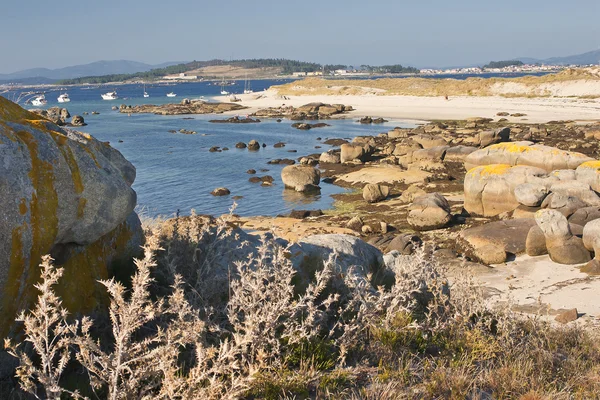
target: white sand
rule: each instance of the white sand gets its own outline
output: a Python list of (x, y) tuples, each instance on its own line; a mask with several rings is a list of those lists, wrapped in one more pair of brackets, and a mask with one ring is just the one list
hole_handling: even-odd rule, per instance
[[(356, 110), (345, 116), (349, 118), (356, 118), (367, 116), (406, 120), (463, 119), (475, 117), (501, 118), (496, 116), (497, 112), (521, 113), (528, 114), (524, 117), (505, 117), (514, 122), (535, 123), (543, 123), (554, 120), (572, 120), (580, 122), (589, 122), (600, 121), (600, 99), (552, 98), (507, 98), (498, 96), (490, 97), (450, 97), (449, 101), (440, 97), (366, 95), (330, 96), (326, 95), (308, 96), (290, 96), (284, 100), (273, 88), (263, 92), (241, 95), (236, 95), (242, 100), (241, 104), (251, 108), (246, 112), (251, 113), (261, 108), (278, 107), (284, 104), (297, 107), (310, 102), (338, 103), (353, 106)], [(215, 98), (224, 102), (229, 101), (227, 95)]]

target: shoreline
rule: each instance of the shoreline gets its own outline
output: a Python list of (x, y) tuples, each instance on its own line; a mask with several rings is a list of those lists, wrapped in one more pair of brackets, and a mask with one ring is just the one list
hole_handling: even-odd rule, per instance
[[(557, 97), (517, 97), (513, 98), (497, 96), (462, 96), (450, 97), (448, 101), (442, 96), (436, 97), (363, 94), (359, 95), (313, 95), (281, 96), (276, 89), (271, 89), (256, 93), (236, 95), (244, 106), (249, 107), (246, 111), (249, 115), (260, 109), (285, 105), (297, 107), (314, 102), (351, 105), (355, 110), (340, 118), (358, 118), (366, 116), (400, 120), (424, 121), (447, 120), (463, 120), (474, 117), (492, 118), (496, 120), (504, 118), (513, 123), (536, 124), (559, 120), (566, 121), (575, 121), (579, 123), (591, 123), (600, 121), (600, 99), (563, 98)], [(520, 117), (498, 117), (499, 112), (527, 114)], [(229, 102), (229, 96), (214, 96), (214, 101)]]

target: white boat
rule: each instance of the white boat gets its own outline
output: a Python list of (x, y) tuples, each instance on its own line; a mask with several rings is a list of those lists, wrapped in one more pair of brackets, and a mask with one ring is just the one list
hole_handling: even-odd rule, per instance
[(71, 101), (68, 94), (67, 93), (63, 93), (62, 95), (61, 93), (57, 99), (57, 101), (60, 103), (66, 103)]
[(143, 97), (146, 98), (150, 97), (148, 93), (146, 92), (146, 88), (144, 84), (144, 90)]
[(220, 91), (221, 95), (228, 95), (231, 94), (227, 91), (223, 90)]
[(39, 95), (41, 96), (37, 96), (31, 100), (31, 104), (36, 107), (38, 107), (43, 106), (47, 104), (47, 100), (46, 100), (44, 95)]
[(221, 82), (221, 95), (227, 95), (231, 94), (227, 91), (225, 89), (226, 81), (225, 83), (224, 75)]
[(118, 99), (117, 92), (115, 91), (111, 92), (109, 92), (101, 95), (102, 99), (105, 100), (114, 100)]
[(250, 86), (250, 82), (248, 81), (247, 74), (246, 75), (244, 87), (244, 94), (248, 94), (253, 93), (253, 91)]
[(176, 94), (172, 92), (169, 93), (168, 92), (166, 96), (169, 97), (176, 97)]

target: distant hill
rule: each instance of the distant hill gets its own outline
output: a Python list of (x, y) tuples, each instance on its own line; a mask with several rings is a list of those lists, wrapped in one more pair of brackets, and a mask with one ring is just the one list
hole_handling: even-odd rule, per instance
[(37, 68), (20, 71), (8, 74), (0, 74), (0, 81), (9, 82), (47, 83), (51, 81), (76, 78), (84, 76), (89, 76), (119, 74), (128, 74), (147, 71), (157, 68), (162, 68), (177, 64), (180, 62), (170, 62), (157, 65), (151, 65), (134, 61), (124, 60), (113, 60), (111, 61), (99, 61), (87, 64), (71, 66), (57, 69)]
[(600, 65), (600, 49), (581, 54), (563, 57), (554, 57), (542, 60), (538, 59), (530, 58), (517, 58), (524, 63), (528, 64), (532, 64), (559, 65), (586, 65), (593, 64)]

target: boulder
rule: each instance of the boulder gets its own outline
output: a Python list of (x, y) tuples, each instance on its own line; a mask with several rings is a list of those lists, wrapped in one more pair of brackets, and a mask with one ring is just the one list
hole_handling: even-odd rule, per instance
[(399, 200), (404, 203), (412, 203), (415, 198), (427, 194), (425, 190), (414, 184), (410, 186), (400, 195)]
[(412, 161), (410, 162), (415, 162), (424, 160), (431, 161), (436, 161), (440, 162), (443, 161), (447, 150), (449, 149), (449, 146), (438, 146), (434, 147), (426, 148), (419, 150), (417, 150), (412, 153)]
[(357, 216), (353, 216), (346, 224), (346, 228), (356, 231), (360, 232), (363, 226), (363, 222), (361, 218)]
[(302, 276), (312, 277), (316, 271), (321, 269), (324, 261), (327, 261), (330, 256), (335, 254), (335, 261), (337, 269), (343, 274), (347, 274), (351, 272), (365, 278), (371, 274), (376, 275), (382, 269), (383, 263), (383, 254), (375, 247), (354, 236), (341, 234), (326, 234), (306, 237), (297, 243), (297, 247), (292, 248), (292, 262), (297, 268)]
[(85, 126), (86, 124), (83, 117), (79, 115), (74, 115), (71, 121), (71, 125), (78, 127)]
[(363, 162), (368, 160), (368, 159), (372, 153), (372, 149), (369, 145), (355, 144), (347, 143), (341, 145), (341, 149), (340, 160), (343, 163), (355, 160), (359, 160)]
[(428, 230), (439, 229), (445, 226), (451, 221), (452, 217), (450, 207), (446, 199), (440, 193), (431, 193), (415, 198), (409, 208), (409, 212), (407, 216), (407, 221), (414, 229), (423, 231)]
[[(587, 250), (592, 252), (596, 252), (596, 250), (600, 250), (600, 219), (596, 219), (586, 224), (583, 229), (583, 243)], [(596, 254), (597, 257), (600, 257), (600, 254)]]
[(576, 170), (576, 176), (577, 180), (586, 183), (595, 191), (600, 192), (600, 161), (590, 160), (579, 165)]
[(401, 142), (394, 145), (394, 149), (392, 152), (393, 155), (398, 156), (402, 156), (406, 155), (423, 148), (420, 144), (410, 139), (406, 139)]
[(544, 234), (546, 241), (546, 246), (551, 259), (555, 262), (562, 264), (579, 264), (586, 263), (591, 260), (590, 252), (584, 247), (582, 239), (573, 235), (566, 217), (556, 210), (551, 210), (545, 209), (537, 212), (535, 216), (535, 221)]
[(464, 162), (467, 156), (477, 150), (477, 147), (458, 145), (460, 146), (451, 147), (447, 149), (444, 158), (444, 162)]
[[(260, 144), (255, 140), (251, 140), (248, 144), (247, 146), (248, 150), (255, 151), (259, 150), (260, 148)], [(236, 146), (237, 148), (237, 145)]]
[(591, 188), (589, 184), (582, 181), (572, 180), (574, 181), (561, 181), (554, 183), (550, 186), (550, 191), (555, 194), (559, 193), (578, 198), (589, 206), (600, 206), (600, 196)]
[(376, 184), (366, 184), (363, 189), (363, 198), (366, 202), (370, 203), (374, 203), (385, 200), (389, 194), (389, 187), (384, 185)]
[(514, 189), (514, 193), (516, 201), (525, 206), (532, 207), (536, 207), (540, 206), (545, 198), (549, 192), (547, 188), (543, 185), (539, 183), (522, 183), (524, 184), (517, 185)]
[(320, 172), (312, 166), (304, 165), (290, 165), (282, 169), (281, 176), (284, 186), (302, 192), (317, 188), (320, 182)]
[(401, 233), (393, 238), (389, 243), (386, 248), (386, 252), (397, 251), (403, 255), (409, 255), (413, 254), (414, 250), (422, 245), (422, 240), (417, 236), (412, 234), (406, 233)]
[(230, 190), (224, 187), (220, 187), (213, 190), (211, 193), (214, 196), (225, 196), (230, 194)]
[(587, 207), (588, 205), (578, 198), (573, 196), (570, 196), (564, 193), (552, 193), (545, 198), (543, 203), (541, 207), (556, 210), (563, 214), (563, 215), (568, 218), (579, 209)]
[(596, 206), (597, 207), (587, 207), (581, 208), (575, 211), (572, 215), (568, 217), (569, 222), (575, 224), (579, 225), (584, 226), (591, 221), (595, 220), (600, 218), (600, 207)]
[(475, 167), (496, 164), (504, 164), (512, 166), (528, 166), (540, 168), (548, 172), (561, 169), (573, 169), (577, 168), (582, 164), (592, 160), (591, 158), (581, 153), (566, 151), (558, 149), (553, 147), (535, 144), (535, 145), (530, 142), (516, 142), (512, 143), (500, 143), (475, 151), (465, 158), (465, 169), (468, 171)]
[(520, 204), (515, 195), (514, 191), (517, 186), (524, 183), (533, 182), (537, 182), (540, 177), (546, 176), (546, 171), (537, 167), (520, 166), (512, 167), (506, 164), (499, 164), (476, 167), (472, 169), (466, 174), (464, 182), (465, 207), (466, 211), (472, 214), (489, 217), (498, 215), (504, 212), (509, 212), (517, 208)]
[(330, 163), (335, 164), (340, 163), (340, 154), (336, 152), (329, 151), (321, 154), (319, 158), (319, 162), (322, 163)]
[[(548, 254), (548, 250), (546, 246), (546, 242), (545, 235), (539, 226), (537, 224), (534, 226), (532, 226), (527, 236), (526, 245), (526, 253), (530, 256), (536, 256)], [(569, 227), (573, 235), (580, 237), (583, 235), (584, 228), (579, 225), (569, 223)]]
[(441, 146), (447, 146), (448, 142), (443, 138), (438, 136), (434, 136), (425, 134), (418, 134), (411, 137), (413, 141), (419, 144), (425, 149)]
[(480, 226), (463, 230), (459, 235), (458, 244), (465, 254), (469, 257), (485, 264), (499, 264), (505, 262), (509, 254), (516, 255), (523, 254), (526, 250), (526, 242), (530, 228), (536, 225), (534, 219), (510, 219), (512, 220), (496, 221)]
[(73, 312), (94, 309), (105, 291), (96, 280), (108, 278), (112, 259), (141, 229), (128, 219), (138, 219), (132, 213), (136, 203), (136, 194), (131, 188), (135, 175), (135, 169), (118, 151), (86, 134), (62, 128), (27, 111), (0, 96), (0, 159), (5, 160), (0, 165), (0, 201), (3, 217), (0, 221), (0, 288), (2, 305), (0, 309), (0, 337), (4, 337), (12, 326), (16, 312), (31, 305), (39, 293), (32, 285), (39, 280), (39, 263), (43, 254), (58, 254), (67, 246), (76, 249), (71, 257), (61, 257), (60, 262), (63, 266), (72, 263), (72, 268), (66, 268), (62, 286), (77, 288), (63, 304)]
[(509, 127), (503, 127), (505, 128), (500, 128), (496, 130), (480, 132), (479, 135), (479, 146), (483, 148), (493, 144), (510, 141), (510, 133), (511, 131)]
[(246, 144), (242, 142), (237, 142), (239, 143), (236, 143), (235, 147), (239, 149), (244, 149), (248, 146)]

